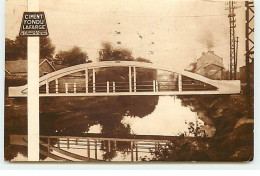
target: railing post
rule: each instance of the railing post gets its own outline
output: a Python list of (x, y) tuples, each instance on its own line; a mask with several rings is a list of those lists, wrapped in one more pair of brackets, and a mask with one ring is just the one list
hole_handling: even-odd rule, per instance
[(131, 75), (132, 77), (131, 70), (131, 66), (129, 66), (129, 92), (132, 92), (132, 82)]
[(137, 141), (135, 145), (136, 147), (136, 161), (138, 161), (138, 145)]
[(133, 160), (133, 144), (134, 146), (133, 141), (131, 141), (131, 160), (133, 163), (134, 158)]
[(182, 75), (180, 73), (178, 76), (178, 87), (179, 91), (182, 91)]
[(87, 140), (87, 155), (89, 161), (90, 159), (90, 142), (88, 138)]
[(107, 81), (107, 93), (109, 93), (109, 81)]
[(115, 82), (113, 80), (113, 93), (115, 93)]
[(153, 80), (153, 92), (157, 91), (156, 90), (155, 85), (155, 80)]
[(58, 79), (55, 80), (56, 86), (56, 93), (58, 93)]
[(46, 94), (49, 94), (49, 86), (48, 79), (46, 79)]
[(69, 143), (69, 138), (67, 138), (67, 149), (69, 149), (70, 148)]
[(60, 138), (58, 138), (58, 148), (60, 148)]
[(86, 69), (85, 72), (85, 83), (86, 89), (86, 93), (88, 93), (88, 69)]
[(78, 139), (75, 139), (75, 142), (77, 146), (78, 144)]
[(68, 83), (65, 83), (65, 93), (68, 93)]
[(93, 67), (93, 92), (94, 94), (96, 90), (95, 87), (95, 69)]
[(95, 140), (95, 158), (97, 161), (97, 140)]
[(155, 142), (155, 151), (159, 151), (159, 142)]
[(156, 88), (156, 92), (158, 92), (158, 81), (156, 79), (155, 84)]
[(50, 153), (50, 138), (48, 136), (48, 157)]
[(76, 93), (76, 83), (74, 83), (74, 93)]
[(108, 151), (110, 154), (111, 150), (111, 143), (109, 139), (108, 141)]
[(134, 92), (136, 92), (136, 67), (134, 65), (133, 69), (134, 73)]

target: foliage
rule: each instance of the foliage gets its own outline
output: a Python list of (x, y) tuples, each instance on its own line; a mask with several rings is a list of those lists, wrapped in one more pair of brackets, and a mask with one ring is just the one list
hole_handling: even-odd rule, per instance
[(123, 48), (114, 48), (111, 43), (107, 42), (104, 42), (103, 41), (101, 50), (99, 52), (99, 56), (98, 60), (101, 61), (111, 61), (115, 60), (128, 61), (134, 60), (133, 55), (132, 57), (132, 52), (127, 49)]
[(55, 59), (62, 61), (63, 66), (64, 65), (71, 66), (85, 63), (88, 59), (88, 54), (85, 52), (81, 50), (81, 48), (74, 46), (73, 48), (67, 51), (60, 51), (56, 54)]
[[(203, 118), (207, 118), (211, 119), (216, 130), (215, 136), (208, 138), (195, 137), (194, 140), (189, 140), (189, 138), (182, 136), (181, 140), (174, 141), (165, 148), (161, 147), (152, 160), (183, 161), (189, 161), (193, 160), (198, 161), (247, 161), (253, 159), (253, 123), (247, 122), (249, 118), (247, 116), (247, 104), (244, 96), (236, 97), (232, 97), (228, 95), (217, 96), (215, 95), (208, 95), (206, 96), (195, 96), (185, 97), (179, 96), (182, 101), (182, 105), (191, 107), (191, 110), (195, 112), (204, 114)], [(192, 134), (196, 131), (193, 123), (189, 123), (189, 130)], [(241, 120), (244, 123), (236, 123)]]
[(207, 150), (208, 152), (209, 147), (207, 138), (185, 138), (179, 137), (181, 138), (176, 139), (169, 144), (165, 146), (160, 146), (158, 151), (155, 151), (155, 155), (153, 159), (151, 160), (156, 161), (208, 161), (210, 160)]
[[(24, 37), (17, 36), (14, 40), (7, 38), (5, 40), (5, 57), (6, 61), (16, 60), (23, 59), (27, 59), (27, 39), (28, 38)], [(45, 59), (52, 60), (54, 54), (55, 48), (55, 47), (52, 43), (50, 38), (48, 37), (40, 37), (40, 59)]]

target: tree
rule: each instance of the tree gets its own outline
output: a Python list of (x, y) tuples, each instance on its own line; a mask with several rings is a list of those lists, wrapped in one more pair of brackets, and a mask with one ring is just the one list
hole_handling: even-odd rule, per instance
[(48, 59), (49, 61), (53, 59), (54, 54), (55, 50), (55, 46), (51, 43), (51, 39), (48, 37), (40, 37), (40, 58), (43, 59)]
[(59, 51), (58, 54), (56, 54), (55, 58), (62, 61), (62, 64), (69, 66), (71, 66), (84, 63), (85, 63), (87, 59), (88, 61), (88, 54), (80, 49), (79, 47), (75, 46), (73, 48), (67, 51)]
[(14, 60), (19, 57), (19, 53), (17, 51), (17, 46), (15, 41), (8, 38), (5, 38), (5, 56), (6, 60)]
[[(5, 58), (7, 61), (10, 60), (27, 59), (27, 39), (28, 38), (24, 37), (17, 36), (14, 40), (7, 38), (5, 40), (5, 50), (6, 54)], [(55, 48), (55, 47), (52, 43), (50, 38), (48, 37), (40, 37), (40, 59), (45, 59), (52, 60), (54, 54)]]
[(115, 60), (128, 61), (134, 60), (134, 58), (132, 56), (132, 52), (130, 50), (123, 48), (114, 48), (111, 43), (107, 42), (103, 42), (102, 44), (102, 48), (99, 53), (99, 61), (111, 61)]

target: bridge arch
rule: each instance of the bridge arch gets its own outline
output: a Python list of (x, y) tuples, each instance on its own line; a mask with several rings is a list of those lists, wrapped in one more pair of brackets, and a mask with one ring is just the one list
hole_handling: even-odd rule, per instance
[[(179, 95), (202, 94), (236, 94), (240, 93), (240, 81), (236, 80), (212, 80), (200, 75), (190, 72), (184, 70), (177, 67), (170, 67), (166, 65), (133, 61), (104, 61), (100, 62), (88, 63), (72, 66), (50, 73), (39, 78), (39, 87), (46, 85), (47, 90), (48, 83), (52, 81), (58, 80), (58, 79), (67, 75), (82, 71), (85, 71), (91, 69), (114, 67), (128, 67), (129, 71), (133, 68), (143, 68), (159, 70), (175, 73), (179, 74), (179, 83), (181, 86), (181, 80), (182, 76), (184, 76), (204, 83), (212, 86), (216, 88), (216, 90), (204, 91), (203, 90), (199, 91), (182, 91), (180, 86), (178, 91), (162, 92), (158, 91), (152, 92), (125, 92), (124, 93), (120, 92), (116, 92), (108, 93), (110, 92), (98, 93), (94, 92), (90, 93), (86, 92), (85, 94), (80, 93), (74, 94), (50, 94), (48, 93), (44, 94), (40, 94), (40, 96), (98, 96), (121, 95)], [(13, 97), (26, 96), (27, 92), (27, 85), (16, 87), (9, 87), (9, 96)], [(131, 80), (129, 79), (130, 84), (128, 85), (132, 86)]]

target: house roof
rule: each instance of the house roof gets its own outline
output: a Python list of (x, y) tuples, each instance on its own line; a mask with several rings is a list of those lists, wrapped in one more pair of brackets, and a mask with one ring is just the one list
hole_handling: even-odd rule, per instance
[(54, 71), (56, 71), (56, 70), (52, 63), (50, 62), (46, 59), (40, 59), (40, 63), (39, 66), (40, 66), (45, 62), (46, 62), (51, 66)]
[(203, 58), (208, 56), (212, 56), (219, 59), (223, 60), (224, 59), (220, 57), (213, 53), (215, 52), (211, 51), (208, 51), (208, 52), (204, 54), (199, 58), (198, 57), (197, 61)]
[[(11, 74), (12, 73), (27, 73), (27, 60), (17, 60), (15, 61), (5, 61), (5, 70)], [(39, 66), (40, 66), (45, 62), (46, 62), (55, 70), (56, 70), (50, 62), (46, 59), (40, 59), (39, 62)]]
[(209, 63), (209, 64), (204, 65), (201, 67), (195, 70), (195, 72), (199, 71), (201, 68), (205, 68), (211, 65), (214, 65), (223, 69), (224, 69), (224, 67), (213, 63)]
[(205, 64), (204, 68), (210, 66), (211, 65), (215, 65), (216, 66), (224, 69), (224, 67), (216, 64), (215, 63), (211, 63), (206, 65)]
[(26, 73), (27, 71), (27, 60), (18, 60), (14, 61), (6, 61), (5, 64), (5, 69), (10, 73)]
[(59, 64), (53, 64), (53, 65), (57, 71), (58, 70), (68, 67), (67, 66)]

